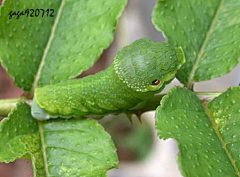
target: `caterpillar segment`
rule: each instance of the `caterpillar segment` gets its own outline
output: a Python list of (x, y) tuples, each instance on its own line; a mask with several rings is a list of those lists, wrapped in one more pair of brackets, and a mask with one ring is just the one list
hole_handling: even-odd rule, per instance
[(39, 120), (43, 120), (61, 117), (61, 118), (80, 117), (92, 115), (101, 116), (111, 113), (116, 113), (124, 111), (138, 109), (142, 107), (147, 100), (154, 96), (154, 94), (161, 92), (165, 85), (169, 83), (174, 78), (176, 73), (185, 62), (184, 55), (180, 47), (175, 48), (166, 43), (155, 43), (147, 39), (140, 39), (125, 47), (117, 53), (111, 65), (105, 70), (94, 75), (90, 75), (80, 79), (69, 80), (69, 81), (53, 85), (48, 85), (40, 88), (36, 88), (34, 95), (34, 100), (32, 106), (32, 113), (33, 117)]

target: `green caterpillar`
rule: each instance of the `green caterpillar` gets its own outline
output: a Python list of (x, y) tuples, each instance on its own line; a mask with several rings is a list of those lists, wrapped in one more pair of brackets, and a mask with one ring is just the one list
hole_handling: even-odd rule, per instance
[(143, 103), (153, 96), (155, 94), (163, 90), (164, 86), (170, 82), (174, 78), (176, 73), (184, 63), (185, 59), (181, 47), (175, 48), (166, 43), (155, 43), (147, 39), (140, 39), (125, 47), (117, 53), (112, 64), (107, 69), (96, 74), (79, 79), (72, 80), (54, 85), (48, 85), (41, 88), (36, 88), (34, 95), (34, 100), (32, 104), (32, 113), (33, 117), (39, 120), (43, 120), (60, 117), (64, 118), (88, 116), (91, 115), (103, 115), (109, 113), (116, 113), (124, 111), (137, 109), (144, 105)]

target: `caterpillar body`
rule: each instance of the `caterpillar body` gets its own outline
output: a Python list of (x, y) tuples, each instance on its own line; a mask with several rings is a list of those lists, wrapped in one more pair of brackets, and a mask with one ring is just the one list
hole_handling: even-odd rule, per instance
[(34, 100), (32, 106), (32, 113), (33, 117), (39, 120), (43, 120), (60, 117), (64, 118), (88, 116), (89, 115), (102, 115), (110, 113), (116, 113), (128, 110), (140, 108), (141, 104), (150, 98), (155, 94), (160, 92), (164, 87), (167, 84), (174, 78), (176, 73), (184, 63), (185, 61), (184, 55), (180, 47), (176, 48), (166, 43), (155, 43), (147, 39), (140, 39), (125, 47), (117, 53), (111, 65), (105, 70), (94, 75), (90, 75), (80, 79), (70, 80), (69, 81), (53, 85), (48, 85), (40, 88), (36, 88), (34, 95)]

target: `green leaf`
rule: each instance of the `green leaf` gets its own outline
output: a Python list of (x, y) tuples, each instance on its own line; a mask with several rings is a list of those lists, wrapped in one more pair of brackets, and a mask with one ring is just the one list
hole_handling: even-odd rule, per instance
[[(0, 58), (2, 64), (18, 86), (27, 91), (38, 85), (52, 84), (67, 80), (76, 76), (82, 72), (92, 66), (104, 49), (108, 47), (112, 41), (117, 21), (123, 9), (126, 4), (126, 0), (113, 1), (111, 0), (94, 0), (82, 1), (60, 0), (50, 1), (46, 0), (36, 1), (20, 0), (22, 1), (9, 0), (5, 0), (0, 10), (0, 45), (1, 49)], [(27, 9), (54, 9), (54, 17), (47, 17), (47, 11), (42, 18), (42, 13), (37, 17), (32, 17), (22, 16), (17, 20), (15, 15), (9, 20), (10, 11), (24, 11)]]
[(176, 46), (182, 46), (186, 57), (186, 63), (177, 74), (177, 77), (182, 83), (190, 85), (195, 82), (207, 80), (227, 74), (238, 64), (240, 57), (240, 10), (239, 6), (240, 6), (239, 0), (233, 0), (229, 1), (225, 0), (200, 0), (183, 0), (179, 1), (173, 0), (165, 0), (167, 1), (158, 0), (152, 15), (152, 19), (153, 23), (158, 30), (163, 32), (169, 43), (170, 43)]
[(15, 16), (9, 19), (9, 13), (16, 11), (22, 11), (28, 9), (55, 9), (55, 16), (60, 6), (60, 0), (50, 2), (45, 0), (42, 0), (42, 4), (38, 1), (29, 1), (25, 0), (21, 1), (10, 0), (6, 0), (2, 2), (2, 6), (0, 9), (0, 46), (1, 48), (0, 59), (4, 68), (6, 69), (8, 73), (14, 80), (17, 86), (25, 90), (30, 90), (33, 84), (35, 75), (36, 75), (40, 64), (43, 57), (44, 49), (47, 45), (48, 39), (51, 33), (51, 29), (54, 23), (55, 18), (49, 17), (31, 17), (21, 16), (18, 20)]
[(12, 113), (10, 113), (8, 118), (3, 119), (0, 125), (0, 161), (3, 162), (10, 162), (16, 159), (16, 158), (20, 158), (26, 154), (29, 153), (36, 151), (40, 148), (37, 144), (28, 143), (28, 141), (31, 142), (35, 142), (39, 141), (38, 127), (37, 122), (33, 119), (32, 118), (29, 113), (29, 106), (24, 103), (20, 102), (22, 103), (18, 103), (17, 108), (12, 111)]
[(38, 130), (38, 123), (31, 116), (30, 112), (30, 108), (25, 102), (20, 102), (14, 110), (9, 114), (8, 118), (2, 119), (0, 126), (0, 162), (4, 162), (6, 163), (11, 162), (18, 158), (25, 158), (27, 157), (32, 159), (34, 168), (34, 174), (38, 176), (45, 176), (43, 160), (43, 155), (42, 157), (41, 149), (40, 138)]
[(43, 123), (39, 123), (45, 165), (47, 176), (106, 176), (106, 170), (117, 167), (118, 160), (117, 159), (116, 150), (112, 141), (109, 135), (104, 131), (103, 127), (94, 120), (85, 119), (77, 120), (72, 119), (70, 120), (63, 120), (62, 119), (58, 120), (48, 121)]
[(158, 108), (156, 114), (156, 128), (159, 137), (163, 139), (173, 138), (179, 142), (178, 147), (180, 152), (178, 155), (178, 161), (182, 174), (189, 177), (196, 176), (202, 177), (211, 176), (240, 176), (239, 140), (240, 140), (239, 124), (240, 114), (239, 108), (240, 102), (240, 88), (238, 87), (229, 89), (227, 92), (221, 95), (208, 104), (208, 109), (205, 102), (202, 104), (196, 95), (192, 92), (185, 88), (176, 87), (170, 90), (167, 95), (162, 99), (161, 104)]
[(18, 158), (30, 158), (33, 164), (34, 176), (40, 177), (59, 176), (106, 176), (107, 170), (118, 167), (117, 166), (118, 161), (116, 153), (116, 149), (109, 135), (104, 131), (103, 127), (94, 120), (84, 119), (78, 120), (74, 119), (68, 120), (58, 120), (43, 122), (37, 122), (31, 117), (30, 108), (26, 103), (20, 102), (8, 117), (3, 120), (0, 125), (0, 162), (4, 162), (7, 163), (13, 161)]
[(224, 148), (227, 151), (228, 155), (231, 159), (231, 162), (236, 166), (234, 166), (237, 172), (238, 170), (238, 174), (240, 177), (240, 121), (240, 87), (233, 87), (229, 89), (225, 93), (216, 98), (208, 104), (209, 116), (210, 117), (216, 131), (222, 142)]

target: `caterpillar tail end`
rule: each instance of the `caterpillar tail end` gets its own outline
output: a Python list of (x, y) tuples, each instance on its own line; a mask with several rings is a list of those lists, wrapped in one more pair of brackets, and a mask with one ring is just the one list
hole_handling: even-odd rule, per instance
[(38, 106), (34, 98), (32, 103), (31, 110), (31, 114), (34, 119), (41, 121), (47, 120), (51, 118), (49, 114), (46, 113), (43, 109)]

